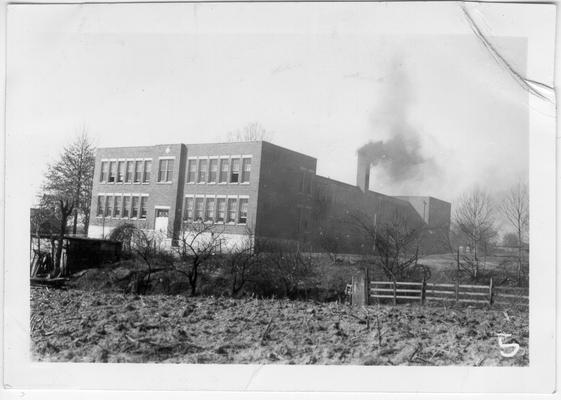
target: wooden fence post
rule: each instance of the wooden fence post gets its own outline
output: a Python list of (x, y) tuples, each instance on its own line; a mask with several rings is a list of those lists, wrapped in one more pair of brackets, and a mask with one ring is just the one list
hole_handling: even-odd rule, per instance
[(393, 282), (393, 305), (395, 306), (397, 303), (397, 287), (395, 279)]
[(493, 279), (491, 276), (489, 286), (489, 304), (492, 305), (493, 303)]
[(351, 301), (353, 306), (364, 306), (368, 305), (368, 301), (370, 293), (369, 292), (368, 271), (363, 271), (363, 272), (352, 277), (352, 288)]
[(365, 279), (365, 305), (369, 305), (370, 299), (370, 287), (371, 281), (370, 277), (369, 270), (368, 266), (366, 266), (364, 271)]
[(420, 300), (420, 304), (423, 305), (425, 304), (426, 288), (426, 279), (424, 276), (423, 279), (421, 287)]
[(459, 301), (459, 280), (456, 280), (455, 285), (455, 303), (457, 304)]

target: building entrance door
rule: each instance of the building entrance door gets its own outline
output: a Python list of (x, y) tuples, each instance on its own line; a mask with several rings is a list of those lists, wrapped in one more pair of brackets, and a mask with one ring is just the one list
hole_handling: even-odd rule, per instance
[(169, 209), (160, 209), (156, 208), (155, 217), (155, 231), (164, 233), (167, 235), (168, 228), (169, 214)]

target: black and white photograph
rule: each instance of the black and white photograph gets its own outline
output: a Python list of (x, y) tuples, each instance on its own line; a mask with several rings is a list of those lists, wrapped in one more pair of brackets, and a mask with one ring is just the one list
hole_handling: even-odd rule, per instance
[[(6, 313), (4, 333), (7, 357), (26, 364), (7, 376), (16, 382), (49, 382), (49, 371), (66, 371), (68, 380), (57, 377), (54, 384), (66, 387), (71, 380), (96, 389), (103, 379), (90, 385), (86, 368), (116, 376), (102, 365), (123, 373), (169, 365), (207, 375), (208, 368), (234, 368), (245, 377), (236, 382), (220, 373), (225, 388), (267, 390), (274, 377), (313, 373), (312, 367), (355, 367), (363, 388), (335, 380), (336, 372), (307, 381), (311, 389), (344, 390), (506, 391), (551, 393), (555, 386), (555, 167), (556, 103), (554, 80), (556, 4), (439, 2), (191, 2), (187, 3), (10, 4), (6, 11), (5, 186), (5, 306)], [(449, 382), (420, 382), (422, 371), (453, 374)], [(165, 390), (172, 376), (153, 375), (143, 383)], [(182, 388), (213, 388), (211, 373), (204, 379)], [(511, 373), (514, 379), (477, 378)], [(402, 389), (395, 380), (412, 375)], [(308, 390), (289, 380), (291, 390)]]

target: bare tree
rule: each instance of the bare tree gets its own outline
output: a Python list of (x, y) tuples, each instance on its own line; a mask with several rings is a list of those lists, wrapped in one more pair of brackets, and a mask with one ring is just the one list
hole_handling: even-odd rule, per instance
[(42, 233), (48, 234), (52, 234), (58, 232), (59, 228), (57, 219), (54, 215), (52, 210), (44, 207), (31, 208), (30, 223), (31, 233), (37, 235), (37, 236)]
[(256, 122), (251, 122), (241, 129), (233, 132), (229, 132), (227, 136), (227, 140), (231, 142), (236, 142), (259, 141), (264, 140), (268, 141), (272, 140), (272, 134), (265, 129), (260, 123)]
[(496, 235), (493, 204), (488, 193), (478, 188), (476, 188), (471, 191), (463, 195), (458, 202), (455, 210), (454, 219), (459, 231), (465, 235), (473, 250), (473, 259), (465, 260), (471, 271), (473, 279), (477, 279), (479, 274), (480, 266), (480, 262), (478, 252), (482, 244), (487, 244)]
[(296, 247), (289, 244), (273, 240), (261, 239), (258, 246), (261, 251), (261, 262), (257, 277), (258, 283), (256, 289), (264, 295), (273, 294), (277, 294), (284, 297), (293, 298), (306, 293), (310, 285), (310, 280), (314, 278), (315, 266), (311, 254), (305, 254)]
[(370, 244), (371, 254), (375, 256), (374, 260), (376, 266), (380, 268), (386, 277), (388, 279), (395, 283), (400, 279), (408, 278), (415, 272), (421, 272), (424, 277), (427, 277), (430, 272), (427, 268), (417, 262), (420, 256), (420, 248), (419, 241), (422, 231), (422, 226), (414, 227), (409, 225), (406, 218), (396, 212), (389, 221), (382, 223), (378, 223), (364, 215), (357, 213), (350, 214), (350, 223), (359, 229)]
[(521, 285), (523, 258), (523, 244), (528, 235), (529, 221), (529, 197), (527, 184), (520, 182), (512, 187), (502, 201), (500, 208), (504, 216), (515, 230), (517, 237), (518, 258), (517, 263), (517, 277), (518, 285)]
[(177, 246), (173, 247), (172, 250), (176, 256), (172, 261), (172, 268), (187, 277), (191, 290), (191, 296), (196, 296), (198, 284), (202, 266), (218, 252), (220, 251), (224, 243), (224, 239), (222, 235), (224, 228), (216, 224), (198, 221), (192, 222), (184, 222), (177, 241)]
[(123, 250), (135, 256), (136, 259), (140, 259), (146, 267), (146, 271), (140, 274), (137, 274), (137, 278), (134, 282), (133, 292), (145, 294), (149, 287), (152, 274), (159, 271), (168, 269), (166, 268), (156, 268), (158, 262), (162, 262), (170, 258), (168, 252), (163, 249), (162, 244), (162, 236), (156, 232), (146, 229), (146, 225), (141, 224), (123, 223), (114, 228), (109, 235), (109, 240), (116, 240), (122, 242), (123, 246)]
[[(62, 254), (64, 242), (64, 237), (66, 233), (68, 220), (70, 217), (74, 208), (74, 199), (64, 191), (62, 189), (58, 191), (51, 187), (49, 194), (45, 194), (41, 200), (41, 207), (52, 210), (58, 219), (59, 223), (54, 263), (54, 269), (51, 273), (51, 277), (56, 277), (60, 276), (62, 272), (61, 268)], [(55, 239), (50, 239), (53, 244)]]
[(160, 248), (159, 237), (152, 232), (148, 232), (142, 229), (136, 228), (132, 231), (131, 250), (143, 261), (147, 268), (147, 273), (137, 283), (136, 292), (145, 293), (153, 272), (155, 259), (156, 259), (160, 252)]
[(79, 215), (83, 220), (85, 230), (87, 230), (89, 223), (92, 184), (95, 162), (95, 150), (85, 130), (76, 139), (73, 143), (64, 148), (59, 160), (48, 167), (43, 188), (44, 193), (51, 197), (55, 197), (60, 200), (64, 196), (65, 206), (59, 204), (59, 210), (70, 207), (73, 214), (73, 220), (72, 233), (76, 235)]
[(231, 281), (231, 295), (235, 296), (242, 290), (246, 283), (250, 280), (255, 268), (259, 266), (260, 260), (260, 255), (254, 251), (253, 241), (251, 233), (249, 232), (241, 243), (230, 248), (226, 263)]

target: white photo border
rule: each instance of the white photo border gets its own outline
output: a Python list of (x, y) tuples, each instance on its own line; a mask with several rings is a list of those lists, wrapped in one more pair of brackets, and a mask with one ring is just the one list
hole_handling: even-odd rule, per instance
[[(102, 364), (30, 362), (28, 254), (29, 250), (28, 219), (30, 205), (21, 200), (26, 183), (17, 177), (17, 167), (22, 161), (22, 149), (31, 144), (21, 142), (16, 132), (5, 132), (4, 236), (3, 359), (3, 379), (8, 388), (21, 390), (26, 389), (173, 391), (183, 390), (256, 391), (304, 392), (308, 391), (335, 392), (385, 392), (384, 398), (392, 398), (388, 393), (535, 393), (550, 394), (556, 390), (556, 289), (558, 277), (554, 268), (556, 261), (556, 138), (555, 105), (530, 97), (530, 261), (532, 272), (530, 282), (530, 365), (525, 367), (429, 367), (258, 365), (150, 364)], [(530, 7), (535, 10), (515, 11), (520, 18), (515, 26), (506, 24), (495, 28), (497, 35), (528, 37), (528, 73), (546, 63), (553, 63), (553, 38), (549, 37), (555, 25), (556, 5), (540, 4), (472, 3), (479, 11), (496, 14), (499, 6), (507, 13), (517, 8)], [(528, 19), (522, 17), (528, 14), (534, 16), (543, 27), (537, 27)], [(13, 5), (8, 6), (7, 16), (11, 7), (47, 7), (47, 5)], [(131, 7), (135, 5), (105, 4), (106, 7)], [(458, 31), (451, 20), (448, 33)], [(424, 1), (412, 6), (421, 8)], [(419, 34), (425, 33), (419, 25)]]

